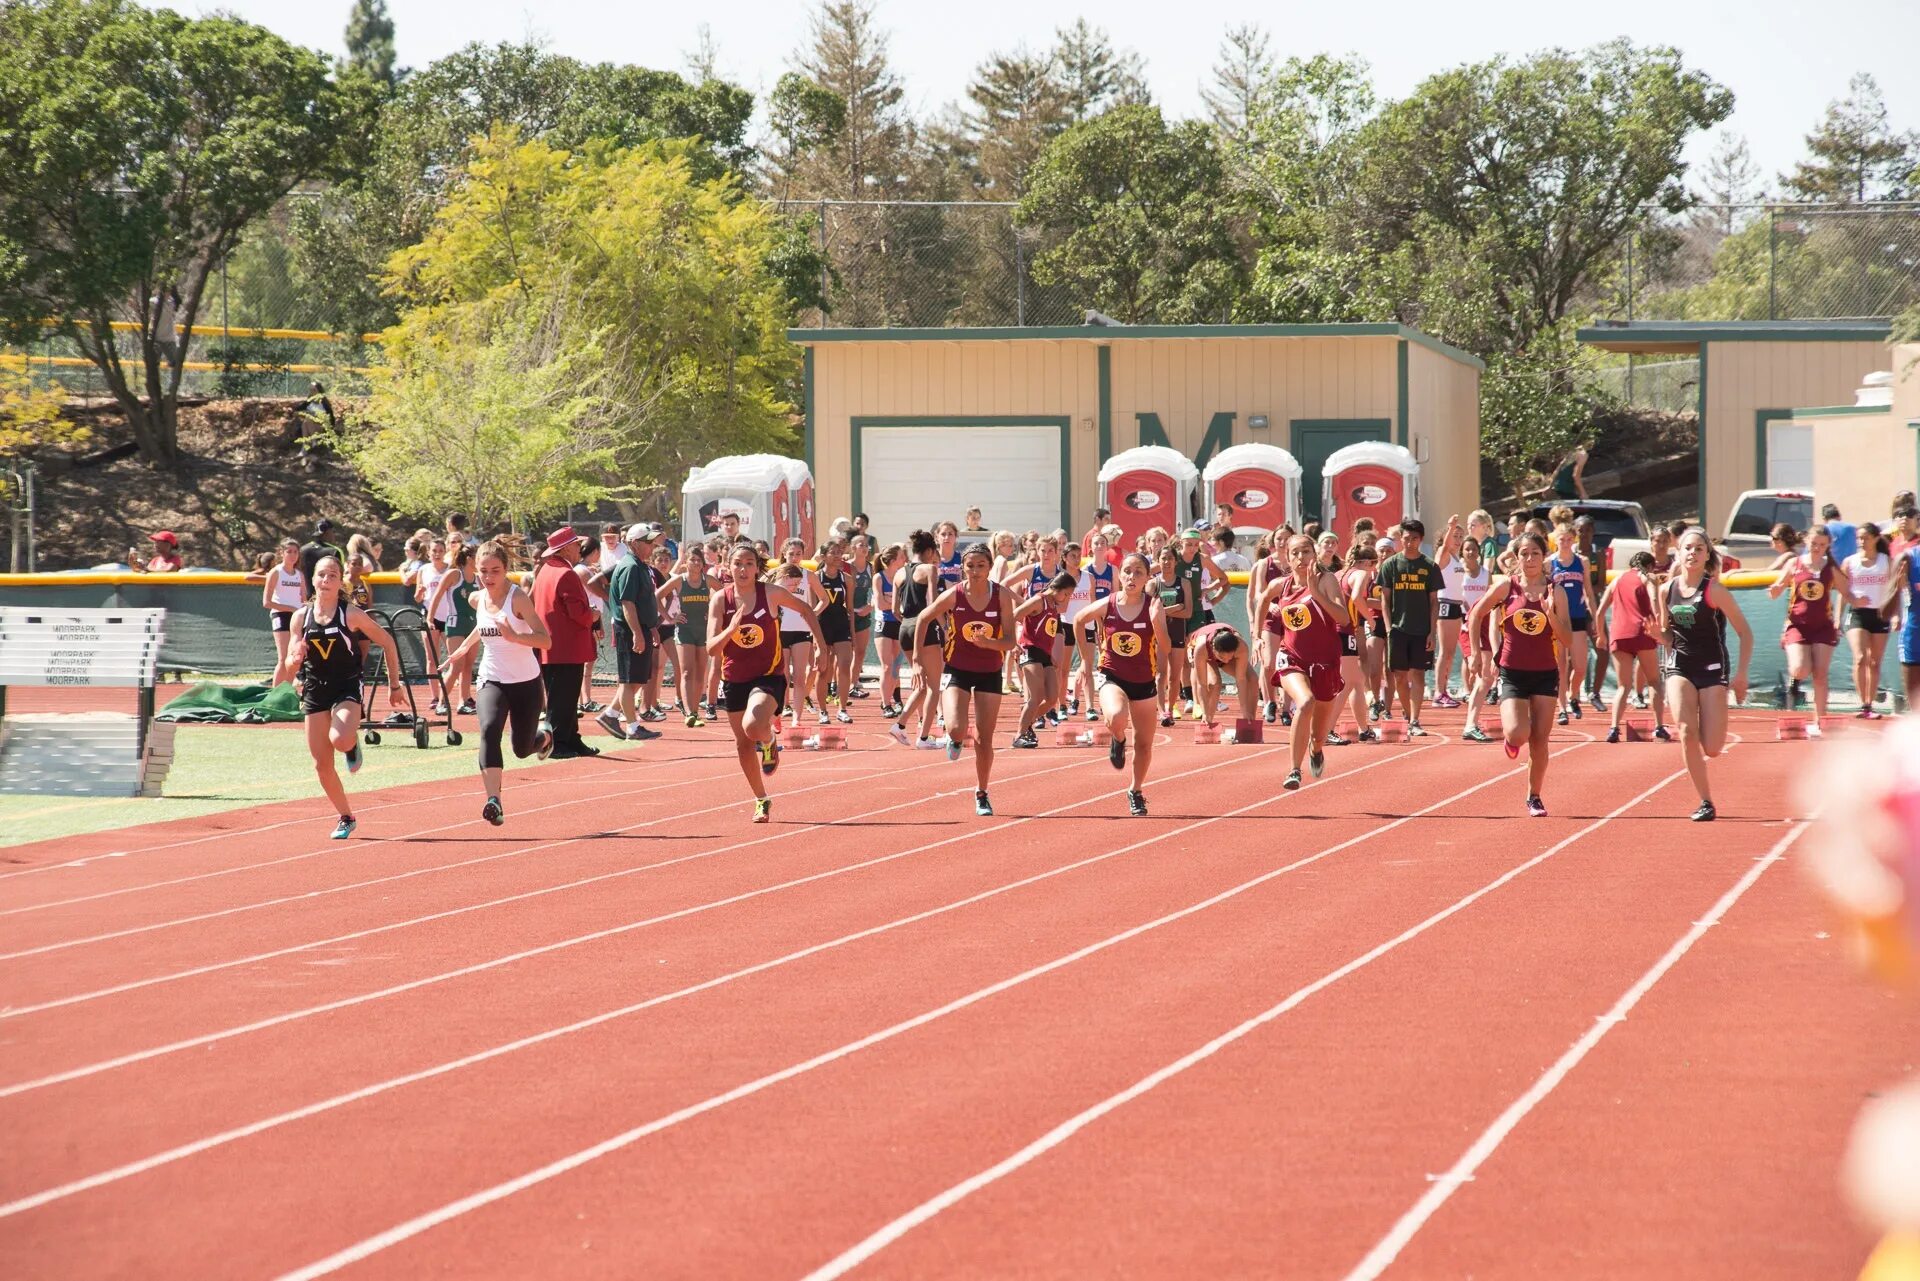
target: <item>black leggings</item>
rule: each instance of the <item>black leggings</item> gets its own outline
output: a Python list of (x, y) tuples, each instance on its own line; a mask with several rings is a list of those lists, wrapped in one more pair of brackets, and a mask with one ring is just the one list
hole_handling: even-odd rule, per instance
[(482, 769), (502, 769), (504, 761), (501, 745), (504, 729), (511, 718), (512, 742), (515, 757), (523, 759), (533, 754), (538, 746), (539, 718), (544, 706), (544, 684), (540, 676), (525, 681), (505, 684), (493, 681), (483, 682), (477, 691), (477, 709), (480, 728), (479, 765)]

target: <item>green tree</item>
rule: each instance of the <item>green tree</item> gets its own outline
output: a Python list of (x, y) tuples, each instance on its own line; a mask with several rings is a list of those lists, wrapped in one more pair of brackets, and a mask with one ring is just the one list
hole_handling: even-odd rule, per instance
[(1010, 53), (994, 53), (978, 66), (966, 90), (969, 104), (964, 121), (979, 193), (985, 199), (1017, 200), (1024, 194), (1031, 169), (1048, 144), (1069, 125), (1071, 105), (1052, 58), (1017, 49)]
[(1483, 458), (1494, 463), (1503, 482), (1514, 497), (1521, 498), (1535, 475), (1550, 469), (1589, 432), (1595, 413), (1608, 405), (1607, 397), (1592, 389), (1593, 353), (1576, 342), (1570, 322), (1538, 333), (1525, 351), (1498, 352), (1490, 359), (1481, 386), (1481, 449)]
[(1883, 95), (1872, 75), (1861, 73), (1851, 78), (1846, 98), (1830, 103), (1820, 124), (1805, 138), (1809, 155), (1781, 180), (1790, 197), (1800, 201), (1860, 203), (1870, 201), (1908, 199), (1912, 195), (1920, 162), (1920, 133), (1894, 131)]
[(1210, 75), (1211, 85), (1202, 88), (1202, 99), (1208, 109), (1210, 121), (1227, 146), (1244, 142), (1257, 115), (1261, 114), (1274, 71), (1270, 36), (1256, 23), (1247, 23), (1228, 28)]
[(1080, 18), (1057, 32), (1052, 58), (1067, 99), (1069, 115), (1074, 122), (1087, 120), (1118, 105), (1145, 105), (1151, 101), (1140, 56), (1131, 50), (1116, 50), (1107, 32)]
[(798, 71), (845, 104), (840, 126), (801, 168), (798, 186), (805, 197), (851, 200), (885, 199), (900, 196), (912, 142), (911, 124), (902, 107), (904, 89), (888, 58), (888, 35), (877, 26), (871, 0), (823, 0), (810, 20), (809, 45), (795, 58)]
[(1066, 130), (1035, 165), (1017, 220), (1048, 234), (1055, 242), (1034, 260), (1033, 273), (1042, 283), (1068, 286), (1080, 300), (1125, 322), (1191, 323), (1219, 319), (1231, 312), (1243, 284), (1243, 273), (1228, 217), (1225, 172), (1211, 128), (1195, 120), (1168, 126), (1156, 106), (1121, 106)]
[(88, 429), (64, 417), (66, 397), (58, 387), (38, 388), (32, 382), (23, 356), (0, 355), (0, 460), (10, 460), (25, 451), (44, 446), (84, 442), (91, 437)]
[(767, 102), (769, 131), (778, 145), (764, 156), (767, 184), (775, 199), (793, 200), (803, 164), (819, 150), (835, 142), (847, 124), (847, 104), (840, 95), (797, 72), (789, 71), (781, 76)]
[(385, 0), (355, 0), (346, 28), (347, 67), (364, 74), (376, 82), (390, 88), (395, 82), (395, 29)]
[[(34, 339), (47, 317), (98, 367), (146, 458), (168, 464), (177, 457), (177, 400), (186, 352), (211, 273), (252, 225), (299, 181), (331, 171), (366, 102), (353, 88), (330, 82), (326, 57), (288, 44), (263, 28), (227, 17), (191, 19), (118, 0), (37, 0), (0, 6), (0, 220), (0, 334), (16, 343)], [(111, 327), (118, 320), (137, 325), (129, 357)]]

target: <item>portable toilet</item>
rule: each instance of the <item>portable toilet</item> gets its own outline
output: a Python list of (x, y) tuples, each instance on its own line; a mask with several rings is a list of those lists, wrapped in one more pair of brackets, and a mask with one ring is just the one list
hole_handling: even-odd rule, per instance
[(741, 533), (748, 538), (767, 540), (776, 550), (793, 526), (788, 464), (793, 461), (777, 455), (760, 454), (722, 457), (691, 469), (682, 491), (683, 540), (698, 540), (718, 531), (724, 514), (731, 512), (741, 517)]
[(1342, 447), (1328, 457), (1323, 466), (1323, 502), (1324, 526), (1338, 535), (1342, 551), (1356, 519), (1369, 516), (1382, 533), (1390, 526), (1419, 513), (1418, 463), (1407, 448), (1380, 441), (1362, 441)]
[(817, 545), (814, 499), (814, 480), (811, 472), (804, 460), (785, 458), (791, 509), (791, 528), (794, 536), (800, 537), (806, 544), (808, 556), (812, 554)]
[(1148, 530), (1158, 525), (1175, 534), (1190, 520), (1200, 472), (1189, 459), (1178, 451), (1162, 446), (1141, 446), (1113, 455), (1101, 466), (1097, 477), (1100, 487), (1100, 504), (1112, 510), (1111, 522), (1123, 529), (1125, 545), (1129, 548)]
[(1232, 508), (1231, 525), (1236, 535), (1261, 536), (1283, 523), (1300, 527), (1302, 465), (1285, 449), (1265, 443), (1247, 443), (1222, 450), (1211, 459), (1202, 475), (1205, 487), (1204, 510), (1210, 516), (1222, 504)]

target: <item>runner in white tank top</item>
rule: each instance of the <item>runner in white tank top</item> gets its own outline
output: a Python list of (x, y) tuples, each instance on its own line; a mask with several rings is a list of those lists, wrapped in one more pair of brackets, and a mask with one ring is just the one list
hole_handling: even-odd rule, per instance
[(475, 628), (448, 660), (448, 670), (479, 646), (477, 669), (477, 714), (479, 721), (479, 767), (487, 797), (481, 817), (497, 826), (505, 820), (500, 797), (504, 759), (501, 748), (503, 733), (510, 726), (515, 757), (546, 756), (552, 747), (552, 736), (539, 728), (545, 689), (537, 650), (550, 645), (550, 636), (533, 607), (530, 595), (509, 579), (506, 553), (496, 541), (481, 546), (475, 560), (480, 587), (471, 597), (475, 612)]
[(532, 632), (532, 626), (517, 617), (513, 607), (515, 597), (524, 595), (518, 586), (509, 584), (505, 601), (498, 610), (493, 607), (484, 588), (474, 594), (475, 634), (480, 638), (481, 652), (476, 671), (476, 680), (483, 684), (490, 682), (505, 685), (541, 679), (541, 667), (536, 651), (526, 645), (502, 639), (502, 631), (528, 637)]
[(267, 570), (263, 590), (263, 607), (269, 612), (270, 626), (278, 657), (283, 663), (291, 637), (290, 626), (293, 615), (306, 601), (308, 584), (301, 566), (301, 546), (297, 539), (285, 539), (281, 545), (281, 561)]

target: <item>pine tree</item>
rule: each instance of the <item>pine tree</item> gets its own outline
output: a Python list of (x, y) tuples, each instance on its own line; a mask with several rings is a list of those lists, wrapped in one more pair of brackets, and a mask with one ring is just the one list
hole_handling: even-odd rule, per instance
[(1696, 221), (1710, 227), (1722, 236), (1731, 235), (1735, 227), (1737, 211), (1734, 206), (1751, 202), (1761, 195), (1757, 187), (1760, 171), (1752, 159), (1746, 138), (1730, 130), (1723, 130), (1718, 136), (1714, 151), (1707, 163), (1701, 196), (1705, 205)]
[(374, 79), (389, 86), (395, 84), (395, 28), (384, 0), (355, 0), (346, 28), (347, 67), (365, 72)]
[(684, 55), (684, 63), (692, 81), (696, 84), (720, 78), (718, 70), (719, 49), (710, 24), (703, 22), (697, 26), (695, 47)]
[(1069, 101), (1052, 59), (1021, 48), (1011, 53), (994, 53), (978, 67), (966, 91), (972, 107), (965, 114), (965, 127), (983, 196), (990, 199), (1017, 200), (1025, 193), (1027, 174), (1047, 144), (1070, 124)]
[(1860, 203), (1872, 200), (1903, 200), (1911, 190), (1916, 163), (1920, 163), (1920, 137), (1912, 132), (1897, 133), (1891, 128), (1886, 103), (1873, 76), (1862, 73), (1851, 78), (1847, 98), (1829, 104), (1825, 117), (1806, 140), (1810, 156), (1782, 178), (1787, 191), (1797, 199), (1812, 202)]
[(796, 60), (797, 68), (816, 84), (838, 96), (845, 105), (844, 124), (832, 141), (801, 167), (800, 184), (807, 196), (860, 200), (898, 197), (911, 133), (900, 106), (905, 91), (889, 64), (886, 33), (876, 27), (872, 0), (824, 0), (810, 22), (810, 45)]
[(1144, 78), (1144, 65), (1139, 55), (1131, 50), (1116, 51), (1107, 32), (1079, 18), (1069, 27), (1059, 28), (1053, 58), (1066, 97), (1070, 118), (1077, 123), (1117, 105), (1150, 103), (1151, 97)]
[(1230, 144), (1243, 141), (1268, 89), (1273, 72), (1269, 35), (1257, 24), (1249, 23), (1227, 29), (1218, 59), (1211, 73), (1212, 86), (1201, 90), (1213, 126)]

